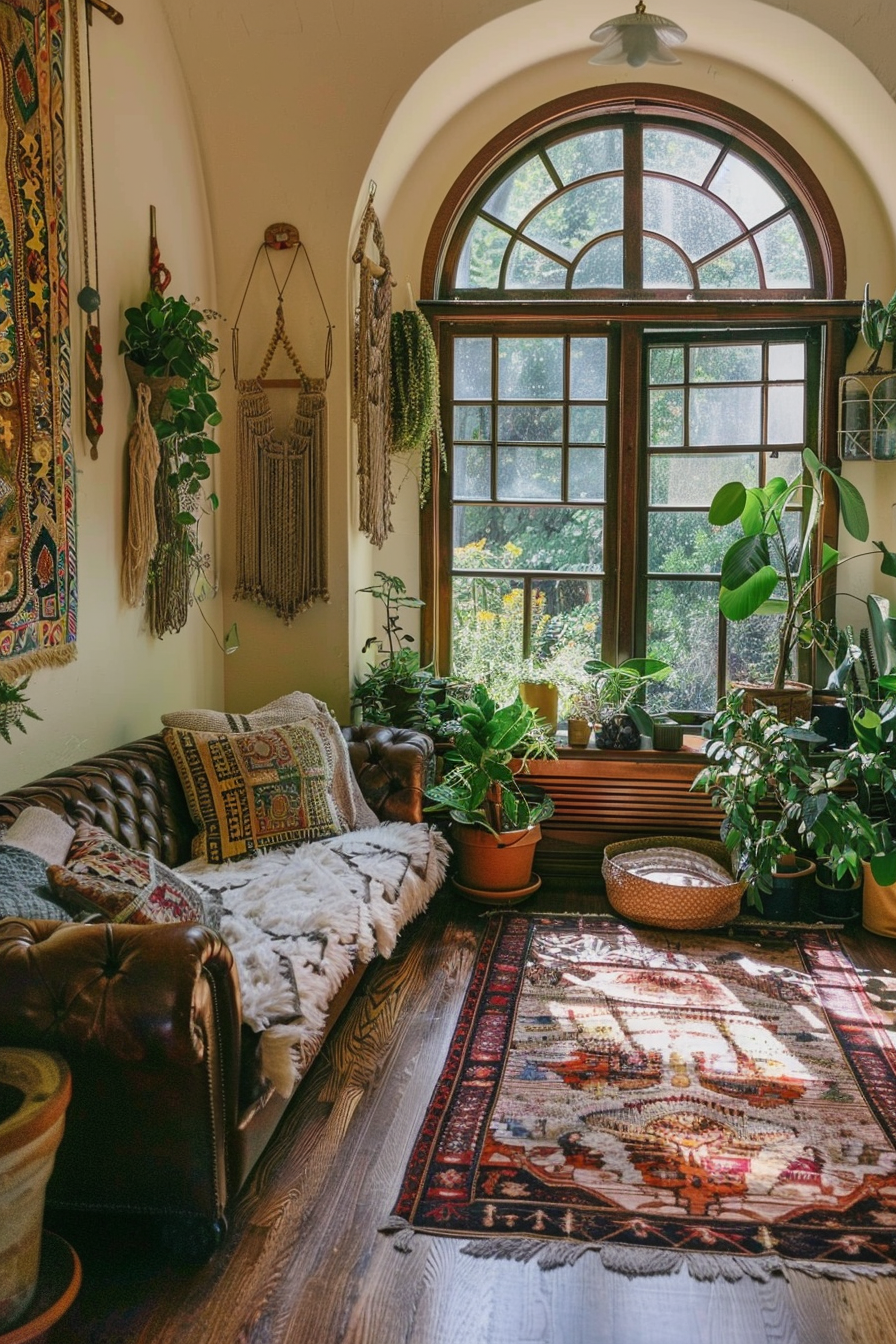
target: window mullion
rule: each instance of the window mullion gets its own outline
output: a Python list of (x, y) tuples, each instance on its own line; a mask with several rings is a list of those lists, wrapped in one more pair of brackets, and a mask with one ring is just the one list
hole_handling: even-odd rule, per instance
[(623, 140), (623, 250), (623, 269), (625, 289), (629, 294), (642, 291), (642, 243), (643, 221), (642, 150), (641, 126), (634, 121), (625, 124)]

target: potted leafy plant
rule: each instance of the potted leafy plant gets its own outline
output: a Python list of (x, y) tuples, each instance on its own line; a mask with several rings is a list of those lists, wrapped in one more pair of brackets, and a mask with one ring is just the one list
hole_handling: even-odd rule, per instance
[[(529, 757), (551, 757), (556, 754), (550, 737), (541, 729), (536, 712), (519, 698), (500, 708), (482, 685), (475, 686), (470, 700), (456, 702), (457, 728), (454, 745), (445, 758), (451, 767), (441, 782), (431, 785), (425, 793), (438, 807), (448, 807), (454, 825), (452, 831), (458, 867), (458, 883), (466, 894), (477, 900), (511, 901), (533, 891), (532, 876), (534, 848), (540, 838), (540, 822), (553, 815), (553, 800), (522, 780)], [(518, 763), (513, 770), (510, 764), (518, 753)]]
[(524, 702), (533, 708), (552, 733), (556, 731), (558, 722), (559, 690), (557, 683), (549, 673), (537, 667), (533, 659), (529, 658), (522, 663), (518, 687), (519, 695)]
[(604, 749), (639, 749), (642, 734), (651, 735), (652, 721), (644, 707), (637, 703), (637, 699), (650, 682), (663, 680), (673, 671), (670, 664), (656, 658), (629, 658), (616, 666), (599, 659), (588, 660), (584, 665), (584, 671), (592, 677), (592, 686), (598, 709), (595, 744)]
[(120, 347), (132, 387), (147, 384), (151, 392), (149, 415), (159, 442), (161, 457), (155, 492), (155, 509), (159, 541), (149, 568), (147, 603), (150, 627), (157, 636), (181, 629), (189, 608), (191, 579), (208, 564), (201, 551), (198, 530), (199, 514), (206, 508), (217, 509), (218, 496), (210, 490), (202, 500), (201, 495), (212, 473), (208, 459), (221, 451), (208, 432), (222, 421), (214, 395), (220, 384), (213, 365), (219, 344), (206, 325), (217, 313), (199, 309), (182, 296), (174, 300), (152, 291), (142, 305), (126, 310), (126, 333)]
[(583, 683), (575, 689), (567, 699), (564, 707), (567, 720), (567, 738), (569, 747), (584, 748), (589, 745), (593, 726), (598, 719), (599, 711), (598, 701), (590, 683)]
[(735, 857), (735, 874), (747, 883), (747, 902), (772, 919), (792, 919), (798, 916), (800, 891), (815, 869), (814, 859), (802, 857), (807, 853), (827, 862), (839, 879), (849, 874), (855, 879), (862, 871), (862, 860), (871, 860), (877, 870), (886, 876), (896, 858), (896, 849), (886, 822), (870, 818), (858, 799), (843, 789), (861, 768), (854, 756), (813, 761), (805, 747), (815, 739), (807, 723), (784, 724), (773, 710), (761, 703), (749, 712), (744, 705), (744, 691), (734, 691), (715, 717), (706, 752), (709, 764), (696, 778), (692, 787), (710, 792), (713, 804), (724, 813), (721, 837)]
[[(858, 489), (823, 465), (813, 451), (805, 448), (802, 457), (804, 471), (789, 482), (778, 476), (762, 487), (746, 488), (741, 481), (729, 481), (716, 492), (709, 511), (709, 523), (722, 527), (739, 520), (744, 534), (730, 545), (722, 560), (719, 608), (729, 621), (744, 621), (757, 614), (776, 615), (780, 618), (777, 661), (771, 686), (744, 685), (748, 710), (756, 697), (777, 705), (782, 718), (808, 717), (811, 710), (812, 686), (788, 678), (796, 648), (813, 644), (815, 619), (821, 598), (820, 581), (842, 562), (837, 551), (825, 543), (819, 547), (817, 535), (826, 478), (833, 483), (839, 495), (842, 522), (850, 536), (865, 542), (869, 533), (867, 510)], [(785, 510), (794, 500), (803, 504), (806, 524), (794, 558), (785, 528)], [(895, 573), (896, 560), (882, 543), (873, 543), (884, 553), (883, 571)], [(774, 593), (783, 584), (783, 597)]]
[(355, 681), (351, 703), (359, 708), (363, 721), (424, 729), (429, 727), (438, 683), (429, 670), (421, 669), (418, 651), (409, 648), (415, 637), (404, 630), (401, 623), (402, 611), (422, 608), (426, 604), (420, 599), (409, 594), (401, 577), (375, 571), (376, 584), (357, 590), (372, 595), (384, 608), (383, 636), (373, 635), (365, 641), (362, 653), (374, 649), (381, 658), (369, 664), (366, 676)]

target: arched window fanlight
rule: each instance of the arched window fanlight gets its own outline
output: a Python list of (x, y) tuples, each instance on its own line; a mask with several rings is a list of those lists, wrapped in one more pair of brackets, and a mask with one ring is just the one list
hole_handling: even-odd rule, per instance
[(442, 275), (442, 293), (458, 297), (534, 297), (693, 296), (805, 298), (824, 296), (825, 282), (817, 240), (803, 205), (776, 168), (735, 135), (713, 126), (630, 112), (601, 121), (593, 116), (573, 130), (566, 123), (532, 140), (484, 182), (469, 201), (456, 229), (451, 272)]

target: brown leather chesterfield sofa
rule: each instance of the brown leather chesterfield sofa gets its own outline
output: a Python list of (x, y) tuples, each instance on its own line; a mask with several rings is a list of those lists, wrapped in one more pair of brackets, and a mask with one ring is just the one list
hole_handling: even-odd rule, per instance
[[(0, 1045), (47, 1048), (60, 1052), (71, 1066), (73, 1085), (65, 1131), (48, 1191), (48, 1204), (69, 1209), (117, 1211), (157, 1216), (166, 1240), (177, 1253), (200, 1259), (211, 1253), (226, 1230), (225, 1209), (258, 1159), (288, 1104), (262, 1077), (258, 1063), (258, 1038), (241, 1023), (239, 985), (231, 954), (221, 937), (199, 925), (82, 924), (0, 919)], [(0, 825), (8, 825), (25, 806), (42, 805), (77, 821), (98, 824), (132, 848), (150, 851), (171, 866), (187, 861), (194, 831), (178, 777), (161, 735), (154, 735), (74, 765), (0, 797)], [(368, 725), (345, 730), (352, 764), (365, 798), (381, 820), (420, 821), (432, 743), (414, 731)], [(361, 965), (331, 1005), (327, 1026), (332, 1025), (364, 971)]]

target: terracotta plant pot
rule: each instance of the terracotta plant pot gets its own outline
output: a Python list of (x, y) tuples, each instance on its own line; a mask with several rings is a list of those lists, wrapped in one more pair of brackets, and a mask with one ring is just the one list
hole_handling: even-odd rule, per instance
[(591, 725), (587, 719), (571, 718), (567, 720), (567, 738), (569, 746), (580, 749), (588, 747), (592, 731)]
[(806, 719), (811, 718), (813, 694), (813, 688), (809, 684), (791, 681), (785, 683), (784, 688), (777, 690), (771, 686), (748, 682), (732, 681), (731, 690), (744, 690), (743, 710), (746, 715), (753, 712), (757, 702), (776, 708), (780, 721), (786, 723), (791, 723), (798, 718)]
[(45, 1192), (63, 1132), (66, 1108), (71, 1094), (71, 1081), (68, 1066), (59, 1055), (30, 1049), (0, 1048), (0, 1330), (8, 1328), (27, 1311), (36, 1290), (39, 1271)]
[(524, 703), (532, 707), (547, 724), (551, 732), (556, 732), (558, 721), (559, 695), (558, 687), (554, 684), (537, 682), (521, 681), (519, 685), (519, 694)]
[(536, 825), (525, 830), (502, 833), (499, 840), (490, 832), (477, 826), (455, 823), (452, 829), (458, 880), (463, 886), (480, 891), (513, 892), (524, 890), (531, 885), (535, 848), (541, 837), (540, 825)]

